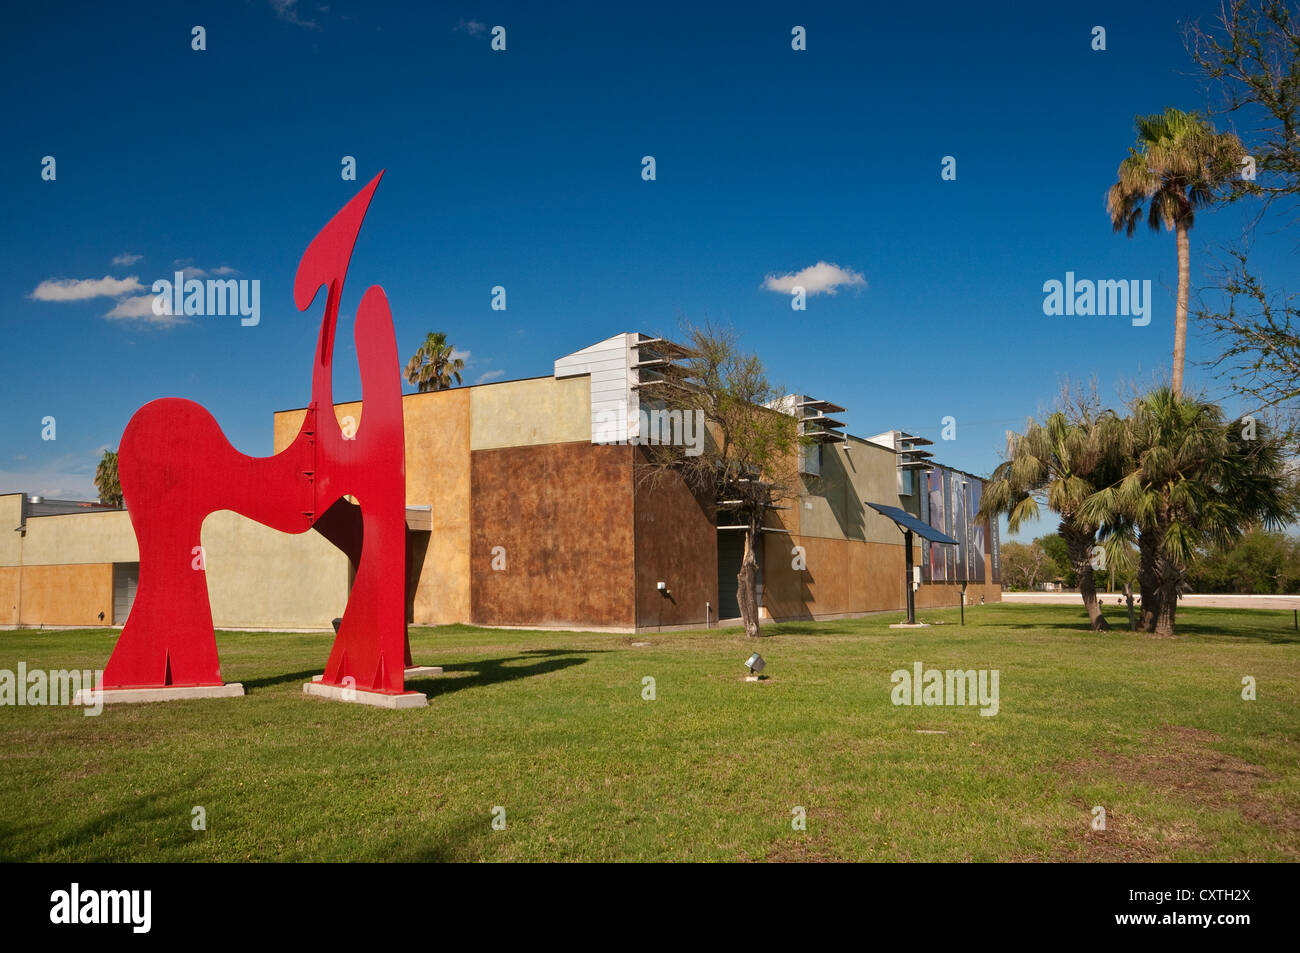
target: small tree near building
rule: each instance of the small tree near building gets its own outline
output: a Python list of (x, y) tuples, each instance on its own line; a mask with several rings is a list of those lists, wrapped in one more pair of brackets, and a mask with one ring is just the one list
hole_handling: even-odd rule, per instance
[(737, 580), (737, 597), (747, 637), (760, 635), (758, 596), (758, 548), (772, 510), (798, 493), (801, 440), (796, 417), (772, 408), (785, 395), (768, 380), (763, 363), (756, 355), (741, 351), (735, 331), (705, 326), (686, 326), (686, 355), (669, 355), (650, 385), (644, 379), (639, 394), (642, 404), (691, 415), (705, 422), (706, 434), (699, 454), (687, 454), (684, 447), (664, 443), (646, 445), (644, 461), (638, 467), (638, 482), (651, 485), (662, 480), (681, 479), (694, 492), (717, 502), (719, 523), (744, 526), (744, 552)]

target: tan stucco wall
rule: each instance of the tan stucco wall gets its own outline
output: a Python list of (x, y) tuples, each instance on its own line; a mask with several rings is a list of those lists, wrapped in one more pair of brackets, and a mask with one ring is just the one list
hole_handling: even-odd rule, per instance
[(0, 495), (0, 566), (15, 566), (21, 564), (21, 555), (22, 537), (18, 532), (10, 532), (21, 524), (21, 506), (23, 495), (22, 493)]
[(410, 396), (404, 400), (407, 500), (410, 505), (432, 505), (430, 533), (413, 536), (412, 543), (417, 553), (423, 548), (422, 564), (414, 595), (413, 622), (417, 624), (440, 624), (469, 620), (471, 614), (470, 551), (470, 410), (474, 393), (485, 388), (466, 388)]
[[(285, 535), (224, 510), (205, 519), (202, 536), (210, 601), (215, 626), (244, 627), (329, 628), (331, 619), (341, 614), (347, 598), (348, 570), (346, 557), (318, 534)], [(137, 546), (127, 512), (108, 512), (29, 518), (21, 552), (24, 565), (0, 567), (0, 625), (105, 625), (124, 621), (113, 619), (112, 563), (138, 562)]]
[[(413, 506), (431, 506), (431, 532), (416, 534), (411, 541), (422, 566), (415, 590), (412, 621), (416, 624), (442, 624), (470, 619), (470, 408), (473, 394), (496, 384), (477, 387), (409, 395), (403, 397), (406, 486), (406, 504)], [(287, 448), (299, 431), (306, 410), (277, 412), (274, 419), (274, 452)], [(359, 428), (363, 415), (361, 402), (351, 402), (335, 406), (335, 414), (341, 425), (344, 417), (351, 416)]]
[(477, 450), (552, 444), (591, 440), (592, 429), (590, 376), (585, 375), (566, 379), (542, 378), (471, 387), (471, 449)]
[(10, 531), (0, 532), (0, 625), (111, 625), (113, 621), (112, 563), (138, 560), (134, 534), (126, 511), (91, 512), (52, 516), (28, 517), (25, 535), (13, 531), (20, 523), (22, 494), (0, 495), (0, 526)]
[(331, 619), (342, 615), (348, 596), (348, 561), (342, 552), (313, 530), (299, 535), (281, 533), (227, 510), (211, 514), (204, 521), (201, 538), (204, 552), (209, 598), (215, 627), (284, 628), (331, 628)]
[(22, 563), (27, 566), (44, 565), (68, 565), (138, 561), (138, 547), (128, 512), (123, 510), (34, 517), (28, 518), (26, 537), (22, 541)]
[(855, 437), (850, 437), (845, 445), (827, 444), (824, 450), (820, 477), (805, 480), (807, 489), (803, 497), (792, 504), (798, 508), (799, 531), (802, 535), (835, 539), (861, 540), (896, 545), (901, 543), (901, 537), (893, 522), (864, 506), (863, 500), (899, 505), (895, 452)]
[[(24, 566), (21, 571), (21, 613), (18, 623), (28, 625), (78, 625), (95, 626), (112, 624), (113, 602), (112, 586), (113, 568), (111, 563), (96, 564)], [(101, 612), (105, 615), (103, 620), (98, 619)]]

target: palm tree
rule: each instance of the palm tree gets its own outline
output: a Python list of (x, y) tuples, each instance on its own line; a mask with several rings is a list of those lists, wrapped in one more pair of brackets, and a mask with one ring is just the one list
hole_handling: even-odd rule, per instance
[(1190, 276), (1189, 230), (1194, 226), (1195, 210), (1211, 203), (1239, 174), (1245, 149), (1237, 135), (1217, 132), (1211, 124), (1196, 114), (1168, 107), (1164, 113), (1136, 117), (1137, 143), (1118, 167), (1118, 179), (1107, 192), (1107, 208), (1115, 232), (1123, 230), (1132, 238), (1142, 218), (1145, 204), (1147, 223), (1152, 230), (1163, 228), (1177, 232), (1178, 276), (1172, 386), (1175, 395), (1182, 392)]
[(409, 361), (403, 373), (409, 382), (417, 386), (420, 393), (451, 389), (453, 376), (457, 385), (462, 383), (461, 371), (464, 367), (464, 360), (454, 356), (455, 350), (447, 341), (445, 332), (428, 333), (425, 340)]
[(1295, 478), (1288, 470), (1282, 443), (1261, 424), (1250, 437), (1244, 436), (1239, 422), (1225, 419), (1222, 410), (1211, 402), (1180, 396), (1165, 386), (1136, 399), (1118, 437), (1126, 473), (1091, 496), (1081, 509), (1081, 518), (1101, 524), (1105, 534), (1120, 535), (1134, 528), (1139, 534), (1139, 579), (1143, 592), (1142, 630), (1164, 636), (1173, 636), (1178, 596), (1190, 567), (1208, 545), (1225, 545), (1255, 526), (1280, 527), (1298, 513)]
[(1106, 631), (1110, 628), (1098, 605), (1091, 559), (1100, 521), (1085, 519), (1080, 511), (1086, 499), (1115, 478), (1119, 461), (1114, 449), (1119, 420), (1111, 411), (1098, 411), (1093, 403), (1081, 402), (1071, 410), (1052, 413), (1041, 423), (1031, 419), (1023, 435), (1008, 432), (1007, 459), (995, 469), (985, 488), (978, 519), (993, 518), (1006, 513), (1010, 531), (1015, 533), (1024, 522), (1038, 517), (1040, 500), (1060, 516), (1059, 532), (1066, 542), (1067, 556), (1078, 577), (1079, 588), (1093, 631)]
[(118, 456), (115, 451), (105, 450), (97, 467), (94, 479), (94, 483), (99, 495), (100, 502), (109, 505), (119, 507), (123, 506), (123, 497), (118, 474)]

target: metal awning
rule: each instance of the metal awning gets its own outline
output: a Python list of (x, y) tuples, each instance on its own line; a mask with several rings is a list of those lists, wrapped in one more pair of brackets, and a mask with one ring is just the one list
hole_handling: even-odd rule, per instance
[(845, 408), (826, 400), (810, 399), (797, 402), (797, 406), (832, 413), (841, 413), (845, 412)]
[(844, 428), (845, 423), (823, 414), (818, 414), (799, 418), (800, 424), (817, 424), (829, 428)]
[(934, 544), (947, 545), (958, 545), (958, 541), (942, 533), (903, 510), (897, 507), (864, 501), (870, 507), (895, 522), (903, 532), (913, 532)]
[(676, 342), (663, 338), (649, 338), (630, 342), (630, 346), (635, 349), (644, 349), (655, 352), (664, 357), (689, 358), (696, 356), (693, 350)]

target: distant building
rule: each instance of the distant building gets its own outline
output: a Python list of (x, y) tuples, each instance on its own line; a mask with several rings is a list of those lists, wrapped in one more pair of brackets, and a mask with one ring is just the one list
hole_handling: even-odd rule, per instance
[[(408, 622), (573, 627), (633, 631), (710, 625), (737, 618), (736, 584), (744, 534), (720, 521), (716, 501), (695, 498), (682, 483), (648, 488), (634, 478), (658, 370), (680, 347), (643, 334), (626, 332), (557, 359), (550, 375), (404, 396), (408, 545)], [(767, 522), (760, 554), (760, 612), (775, 620), (837, 618), (905, 607), (903, 536), (893, 522), (866, 507), (865, 501), (897, 505), (961, 541), (961, 548), (916, 545), (915, 559), (924, 572), (917, 607), (956, 606), (965, 581), (967, 602), (1000, 601), (996, 525), (971, 524), (983, 483), (978, 477), (935, 465), (923, 439), (895, 430), (867, 440), (844, 432), (838, 405), (804, 395), (790, 395), (778, 408), (801, 417), (801, 430), (815, 441), (804, 453), (800, 494)], [(0, 496), (0, 524), (14, 529), (0, 538), (0, 625), (120, 625), (126, 620), (138, 575), (138, 552), (128, 513), (91, 504), (44, 506), (16, 492)], [(286, 535), (224, 510), (207, 517), (201, 540), (214, 622), (218, 628), (327, 629), (346, 604), (351, 572), (347, 558), (318, 534)], [(277, 412), (273, 420), (275, 452), (291, 444), (306, 412), (300, 409)], [(362, 405), (338, 403), (335, 417), (362, 425)]]

